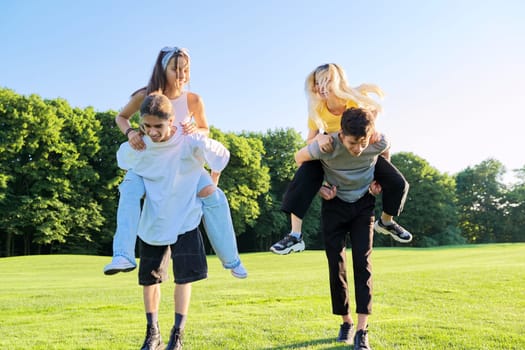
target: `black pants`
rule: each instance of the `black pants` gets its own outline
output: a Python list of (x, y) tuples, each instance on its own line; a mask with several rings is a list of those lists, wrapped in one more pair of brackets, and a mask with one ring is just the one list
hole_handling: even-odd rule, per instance
[[(298, 217), (303, 219), (313, 199), (321, 187), (324, 176), (322, 165), (319, 160), (312, 160), (314, 161), (304, 162), (295, 174), (284, 195), (281, 210), (289, 214), (292, 213)], [(381, 156), (378, 157), (374, 172), (374, 178), (382, 187), (383, 211), (389, 215), (398, 216), (402, 211), (408, 192), (410, 186), (398, 169), (391, 163)]]
[(375, 197), (368, 193), (354, 203), (349, 203), (337, 198), (322, 202), (322, 229), (325, 246), (325, 251), (328, 262), (332, 309), (332, 313), (338, 315), (349, 315), (349, 297), (347, 277), (346, 244), (348, 235), (351, 244), (356, 310), (358, 314), (372, 314), (372, 272), (371, 257), (373, 242), (373, 232)]

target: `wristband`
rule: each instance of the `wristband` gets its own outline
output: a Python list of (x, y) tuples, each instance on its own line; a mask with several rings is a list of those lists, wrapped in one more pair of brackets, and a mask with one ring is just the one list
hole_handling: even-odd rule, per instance
[(125, 136), (128, 137), (129, 133), (132, 131), (136, 131), (135, 129), (130, 127), (130, 128), (127, 129), (125, 133)]

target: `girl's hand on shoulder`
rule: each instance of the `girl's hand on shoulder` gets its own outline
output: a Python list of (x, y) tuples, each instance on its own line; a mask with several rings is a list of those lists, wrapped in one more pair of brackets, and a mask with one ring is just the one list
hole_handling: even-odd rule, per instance
[(187, 135), (190, 134), (197, 133), (199, 130), (196, 124), (190, 121), (185, 121), (187, 122), (182, 122), (180, 123), (182, 127), (183, 134)]
[(333, 140), (331, 135), (319, 134), (316, 137), (318, 143), (321, 151), (323, 153), (329, 153), (333, 152)]
[(377, 131), (374, 131), (374, 132), (370, 138), (370, 139), (369, 143), (372, 144), (379, 142), (381, 139), (381, 133)]
[(184, 124), (183, 126), (183, 134), (189, 134), (197, 132), (205, 136), (209, 136), (209, 127), (206, 116), (204, 104), (200, 96), (192, 92), (188, 92), (188, 106), (190, 113), (193, 118), (193, 126), (189, 126), (188, 133), (184, 129)]
[(140, 151), (145, 149), (146, 147), (142, 137), (143, 136), (141, 132), (136, 130), (134, 130), (128, 133), (128, 141), (131, 147), (135, 150)]

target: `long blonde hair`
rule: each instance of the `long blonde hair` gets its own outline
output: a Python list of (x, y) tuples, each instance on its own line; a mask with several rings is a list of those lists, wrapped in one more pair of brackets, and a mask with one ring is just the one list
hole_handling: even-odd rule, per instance
[(308, 115), (316, 124), (320, 130), (326, 128), (325, 122), (321, 118), (318, 113), (318, 108), (323, 102), (318, 92), (318, 83), (325, 84), (330, 87), (335, 96), (346, 101), (354, 101), (360, 108), (364, 108), (372, 111), (374, 115), (382, 112), (382, 106), (376, 101), (367, 95), (371, 93), (375, 93), (378, 97), (383, 98), (383, 91), (377, 85), (371, 84), (362, 84), (354, 88), (350, 87), (347, 80), (345, 72), (342, 67), (334, 63), (317, 66), (307, 77), (305, 84), (305, 90), (308, 102)]

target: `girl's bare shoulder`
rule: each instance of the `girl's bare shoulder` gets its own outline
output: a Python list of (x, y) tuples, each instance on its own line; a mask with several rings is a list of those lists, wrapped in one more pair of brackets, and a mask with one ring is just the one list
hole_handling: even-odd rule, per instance
[(203, 103), (202, 98), (197, 93), (191, 92), (187, 92), (187, 97), (189, 105), (190, 104), (195, 103), (195, 104), (199, 103)]
[(135, 91), (131, 94), (131, 100), (139, 100), (141, 101), (145, 99), (146, 95), (146, 86)]

